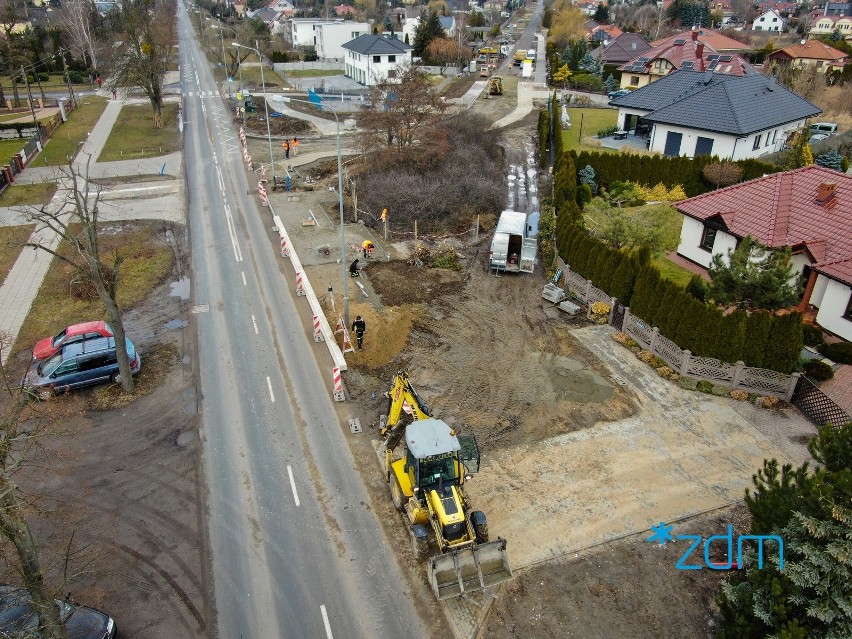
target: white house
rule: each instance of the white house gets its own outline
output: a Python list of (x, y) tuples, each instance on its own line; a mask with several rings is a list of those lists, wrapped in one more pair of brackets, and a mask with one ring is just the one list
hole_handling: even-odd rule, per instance
[(337, 21), (329, 23), (321, 23), (314, 26), (315, 50), (320, 61), (343, 60), (347, 54), (342, 45), (360, 36), (371, 33), (371, 25), (365, 22), (343, 21)]
[(740, 239), (749, 236), (771, 249), (788, 247), (792, 249), (794, 267), (804, 285), (804, 293), (799, 307), (803, 310), (810, 306), (817, 309), (816, 322), (826, 330), (852, 342), (852, 176), (816, 165), (803, 168), (769, 175), (678, 202), (676, 206), (684, 217), (678, 254), (707, 269), (714, 255), (726, 256), (729, 249), (734, 249)]
[(410, 66), (412, 47), (401, 40), (387, 35), (362, 35), (342, 45), (346, 51), (345, 64), (345, 75), (366, 86), (371, 86), (394, 76), (399, 68)]
[(724, 159), (738, 160), (757, 157), (781, 150), (790, 133), (804, 126), (807, 119), (821, 113), (819, 108), (765, 76), (758, 74), (739, 76), (715, 73), (711, 70), (698, 72), (681, 69), (608, 103), (619, 108), (618, 128), (631, 134), (647, 138), (648, 149), (670, 156), (714, 155)]
[(787, 22), (776, 10), (770, 9), (756, 18), (752, 25), (751, 31), (769, 31), (780, 32), (786, 30)]
[(316, 48), (315, 33), (315, 27), (319, 24), (329, 23), (329, 20), (317, 18), (294, 18), (290, 20), (291, 34), (291, 43), (294, 48)]

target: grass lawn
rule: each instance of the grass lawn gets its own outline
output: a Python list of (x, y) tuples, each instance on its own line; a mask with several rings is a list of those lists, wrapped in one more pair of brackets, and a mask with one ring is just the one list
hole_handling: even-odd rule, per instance
[[(25, 123), (32, 123), (32, 112), (28, 110), (26, 111), (22, 111), (10, 113), (3, 113), (0, 116), (0, 122), (9, 122), (23, 118), (26, 118)], [(39, 118), (39, 121), (42, 122), (49, 119), (49, 116), (44, 118)]]
[(663, 278), (670, 280), (685, 288), (694, 274), (664, 257), (652, 260), (652, 265), (658, 268)]
[(11, 157), (22, 150), (26, 144), (26, 140), (18, 139), (11, 140), (0, 140), (0, 163), (4, 164), (11, 163)]
[(0, 284), (1, 286), (17, 258), (23, 248), (21, 244), (26, 241), (31, 235), (35, 225), (21, 225), (23, 226), (0, 227)]
[(285, 77), (303, 78), (312, 77), (332, 76), (343, 75), (343, 70), (305, 69), (303, 70), (288, 70), (284, 72)]
[(28, 184), (24, 184), (12, 183), (0, 196), (0, 206), (4, 207), (26, 205), (41, 205), (46, 204), (51, 200), (57, 189), (57, 183), (53, 182), (44, 182), (46, 183)]
[[(102, 224), (100, 236), (102, 255), (110, 256), (113, 250), (119, 249), (124, 257), (120, 270), (118, 290), (118, 299), (121, 310), (127, 311), (143, 300), (147, 295), (171, 270), (175, 256), (164, 236), (162, 222), (138, 223)], [(103, 306), (95, 294), (95, 299), (83, 298), (77, 295), (83, 287), (70, 284), (75, 275), (69, 265), (54, 259), (18, 336), (13, 352), (30, 348), (39, 338), (54, 334), (69, 324), (106, 318)], [(60, 253), (71, 255), (72, 249), (64, 242), (60, 247)], [(105, 261), (112, 263), (108, 256)]]
[(177, 124), (178, 104), (168, 103), (162, 106), (163, 129), (152, 129), (152, 110), (149, 104), (141, 105), (127, 105), (122, 108), (120, 114), (100, 155), (97, 160), (101, 162), (163, 155), (180, 150), (182, 141), (177, 132)]
[(58, 127), (40, 155), (33, 161), (33, 166), (55, 166), (66, 165), (77, 153), (80, 145), (86, 138), (105, 109), (107, 102), (106, 98), (95, 96), (87, 96), (80, 99), (77, 108), (69, 114), (68, 121)]
[[(242, 74), (243, 86), (256, 86), (257, 88), (252, 92), (261, 92), (261, 73), (260, 66), (248, 66), (242, 65)], [(270, 89), (286, 86), (286, 81), (269, 67), (264, 67), (263, 73), (264, 79)], [(239, 83), (240, 73), (238, 72), (233, 77), (235, 82)]]
[(595, 147), (582, 144), (580, 137), (582, 128), (582, 137), (593, 137), (600, 130), (617, 124), (618, 111), (613, 109), (583, 108), (568, 108), (570, 118), (571, 128), (562, 131), (564, 149), (567, 151), (574, 150), (578, 151), (583, 150), (614, 152), (614, 150), (600, 147)]

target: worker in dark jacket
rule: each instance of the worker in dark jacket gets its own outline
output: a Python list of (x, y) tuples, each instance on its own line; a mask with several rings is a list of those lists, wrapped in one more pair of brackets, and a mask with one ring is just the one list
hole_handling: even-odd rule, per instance
[(359, 259), (355, 259), (349, 266), (349, 272), (351, 277), (356, 277), (360, 274), (360, 270)]
[(358, 315), (352, 325), (352, 329), (355, 333), (359, 350), (362, 350), (363, 344), (363, 338), (366, 328), (366, 324), (360, 315)]

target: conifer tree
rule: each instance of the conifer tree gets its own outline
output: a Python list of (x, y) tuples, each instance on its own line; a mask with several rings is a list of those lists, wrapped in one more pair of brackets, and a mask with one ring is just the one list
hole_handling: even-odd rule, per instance
[(770, 334), (773, 324), (773, 316), (765, 311), (755, 311), (748, 316), (746, 333), (748, 337), (744, 344), (742, 359), (747, 366), (759, 368), (763, 367), (767, 342), (770, 338)]

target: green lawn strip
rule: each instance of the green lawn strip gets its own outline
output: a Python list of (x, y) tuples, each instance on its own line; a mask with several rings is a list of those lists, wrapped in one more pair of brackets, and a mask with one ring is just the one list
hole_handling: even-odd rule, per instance
[(28, 140), (18, 139), (13, 139), (11, 140), (0, 140), (0, 165), (9, 163), (10, 165), (12, 156), (22, 151)]
[(149, 104), (124, 106), (97, 161), (102, 162), (164, 155), (181, 149), (181, 138), (177, 131), (178, 103), (167, 103), (162, 106), (163, 126), (160, 130), (152, 128), (152, 110)]
[(297, 70), (287, 70), (283, 71), (284, 77), (303, 78), (329, 76), (336, 76), (343, 75), (344, 71), (341, 69), (337, 70), (323, 69), (301, 69)]
[[(107, 263), (112, 264), (111, 252), (118, 247), (124, 258), (119, 275), (118, 296), (120, 308), (124, 311), (129, 310), (142, 301), (154, 287), (162, 281), (172, 269), (175, 254), (164, 238), (163, 222), (104, 224), (100, 228), (111, 232), (101, 234), (101, 249)], [(106, 319), (106, 315), (102, 304), (95, 294), (95, 299), (82, 299), (77, 295), (84, 287), (78, 284), (72, 284), (74, 273), (71, 267), (62, 261), (54, 259), (17, 338), (13, 352), (31, 348), (38, 339), (54, 334), (67, 325), (91, 320)], [(71, 255), (71, 248), (64, 242), (60, 247), (60, 254)]]
[(686, 269), (676, 264), (665, 257), (661, 258), (656, 258), (652, 260), (652, 265), (658, 268), (663, 278), (670, 280), (683, 287), (687, 285), (694, 274)]
[(27, 184), (12, 183), (0, 196), (0, 207), (27, 205), (39, 206), (49, 203), (57, 189), (57, 183), (53, 182), (43, 182), (45, 183)]
[(35, 225), (21, 225), (23, 226), (0, 227), (0, 286), (1, 286), (17, 258), (23, 248), (22, 245), (31, 235)]
[[(242, 66), (242, 81), (244, 86), (252, 85), (256, 88), (251, 89), (253, 94), (262, 93), (261, 82), (261, 71), (259, 66)], [(268, 88), (272, 90), (276, 87), (282, 87), (286, 85), (286, 81), (269, 67), (264, 67), (263, 74), (263, 78), (266, 83)], [(233, 77), (235, 82), (239, 83), (240, 73), (239, 70)]]
[(612, 149), (586, 145), (581, 142), (581, 128), (583, 139), (595, 136), (598, 131), (617, 124), (618, 111), (611, 109), (583, 108), (568, 108), (571, 125), (570, 128), (562, 131), (563, 139), (563, 148), (567, 151), (573, 150), (577, 151), (586, 150), (609, 152), (616, 152)]
[(99, 96), (87, 96), (79, 100), (78, 107), (69, 114), (67, 122), (63, 123), (56, 129), (42, 152), (33, 162), (33, 166), (55, 166), (66, 165), (70, 159), (76, 154), (80, 145), (91, 131), (106, 107), (107, 99)]

